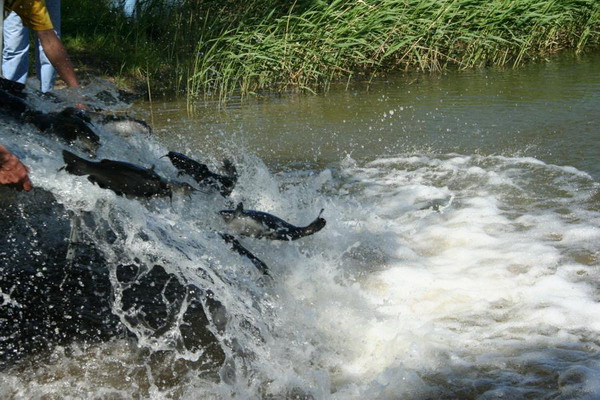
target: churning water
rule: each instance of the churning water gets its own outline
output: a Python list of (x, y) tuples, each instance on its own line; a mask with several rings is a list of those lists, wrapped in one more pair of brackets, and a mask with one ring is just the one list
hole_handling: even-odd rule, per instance
[[(410, 76), (318, 97), (273, 99), (223, 110), (206, 105), (194, 118), (181, 114), (178, 103), (139, 105), (136, 116), (153, 123), (154, 136), (116, 134), (98, 125), (103, 144), (97, 156), (151, 166), (161, 175), (176, 180), (176, 171), (164, 156), (170, 149), (188, 154), (217, 170), (223, 157), (231, 158), (241, 175), (230, 200), (208, 190), (166, 199), (141, 200), (124, 198), (60, 170), (62, 143), (7, 120), (0, 124), (2, 142), (28, 163), (37, 193), (19, 194), (3, 191), (4, 201), (15, 205), (24, 233), (7, 236), (7, 241), (29, 240), (28, 251), (49, 252), (42, 242), (50, 239), (59, 257), (69, 243), (54, 231), (59, 224), (76, 226), (80, 240), (69, 248), (80, 254), (75, 263), (38, 263), (33, 255), (2, 254), (4, 271), (21, 268), (30, 274), (2, 286), (2, 324), (19, 327), (24, 332), (3, 333), (0, 339), (15, 349), (50, 323), (57, 343), (9, 357), (0, 374), (2, 399), (126, 399), (133, 398), (232, 399), (600, 399), (600, 76), (598, 56), (507, 71), (479, 71), (438, 76)], [(240, 242), (270, 267), (272, 279), (264, 276), (246, 259), (231, 251), (217, 234), (227, 230), (217, 212), (243, 201), (246, 208), (269, 212), (297, 225), (307, 225), (323, 207), (327, 226), (314, 235), (290, 243), (244, 238)], [(31, 282), (52, 286), (44, 277), (59, 276), (75, 283), (53, 289), (61, 295), (22, 299)], [(13, 323), (25, 314), (24, 307), (58, 315), (27, 324)], [(34, 211), (51, 197), (59, 208), (41, 224)], [(77, 280), (80, 270), (99, 278)], [(94, 315), (103, 315), (99, 324), (92, 323)]]

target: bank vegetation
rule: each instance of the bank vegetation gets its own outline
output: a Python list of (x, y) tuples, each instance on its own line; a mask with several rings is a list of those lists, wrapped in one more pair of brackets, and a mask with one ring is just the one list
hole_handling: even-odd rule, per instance
[(63, 0), (63, 31), (64, 39), (79, 68), (137, 83), (150, 92), (160, 91), (182, 94), (190, 97), (212, 95), (224, 98), (234, 93), (245, 95), (267, 91), (301, 90), (310, 92), (327, 90), (332, 83), (353, 81), (402, 70), (440, 71), (446, 68), (470, 68), (494, 65), (514, 67), (568, 49), (576, 52), (595, 51), (600, 46), (600, 0), (299, 0), (295, 2), (258, 0), (140, 0), (136, 3), (111, 0)]

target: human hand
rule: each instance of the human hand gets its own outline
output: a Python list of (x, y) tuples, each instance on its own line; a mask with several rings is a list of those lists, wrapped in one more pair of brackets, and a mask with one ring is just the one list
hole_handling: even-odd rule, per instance
[(30, 191), (32, 187), (32, 184), (28, 176), (28, 168), (4, 146), (0, 145), (0, 184), (10, 186), (20, 190)]

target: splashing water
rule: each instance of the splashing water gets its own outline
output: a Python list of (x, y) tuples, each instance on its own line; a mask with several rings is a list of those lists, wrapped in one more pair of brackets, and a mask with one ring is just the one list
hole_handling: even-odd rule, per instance
[[(55, 201), (62, 210), (61, 225), (77, 225), (76, 264), (47, 266), (21, 260), (15, 268), (33, 270), (32, 275), (74, 274), (92, 270), (97, 283), (74, 279), (76, 289), (56, 289), (77, 307), (93, 306), (89, 313), (101, 313), (101, 305), (80, 300), (91, 290), (108, 306), (105, 322), (95, 326), (78, 317), (78, 332), (41, 351), (32, 351), (7, 364), (0, 374), (2, 398), (137, 398), (394, 399), (597, 398), (600, 392), (598, 276), (600, 231), (599, 184), (587, 172), (523, 156), (479, 155), (423, 150), (357, 160), (349, 156), (326, 165), (287, 168), (274, 172), (257, 156), (233, 140), (222, 144), (218, 154), (198, 150), (166, 148), (162, 141), (139, 134), (125, 137), (101, 130), (103, 144), (97, 157), (124, 160), (149, 167), (167, 178), (177, 178), (177, 172), (164, 156), (169, 150), (184, 151), (216, 168), (223, 152), (235, 162), (241, 178), (229, 200), (209, 191), (147, 200), (123, 198), (61, 170), (64, 144), (35, 132), (33, 128), (1, 121), (2, 141), (28, 163), (36, 191), (49, 193), (50, 199), (37, 194), (10, 194), (25, 222), (26, 235), (13, 240), (43, 241), (52, 221), (43, 230), (25, 205)], [(327, 227), (314, 235), (290, 243), (247, 238), (240, 241), (269, 266), (272, 279), (262, 276), (250, 262), (231, 251), (217, 233), (226, 229), (217, 212), (241, 201), (248, 208), (270, 212), (298, 225), (307, 225), (323, 207)], [(1, 292), (2, 306), (23, 310), (19, 295), (22, 281)], [(113, 328), (107, 335), (82, 336), (82, 330), (105, 329), (108, 320)], [(49, 297), (32, 300), (43, 309), (57, 307)], [(5, 269), (20, 258), (14, 254), (6, 257)], [(68, 242), (60, 239), (54, 248), (67, 248)]]

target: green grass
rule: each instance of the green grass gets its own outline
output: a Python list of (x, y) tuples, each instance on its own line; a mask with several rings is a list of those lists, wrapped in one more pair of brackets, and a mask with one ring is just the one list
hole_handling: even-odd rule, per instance
[[(262, 0), (236, 1), (183, 1), (168, 7), (166, 0), (147, 0), (138, 8), (135, 18), (126, 18), (119, 8), (96, 2), (63, 0), (63, 4), (74, 2), (63, 14), (78, 8), (73, 16), (63, 24), (69, 50), (78, 54), (94, 54), (114, 69), (105, 72), (141, 80), (152, 89), (183, 93), (190, 97), (212, 95), (225, 99), (235, 92), (243, 96), (263, 91), (302, 90), (312, 92), (327, 89), (334, 82), (347, 82), (355, 78), (368, 79), (374, 76), (400, 70), (440, 71), (448, 67), (469, 68), (493, 65), (515, 66), (566, 49), (580, 51), (600, 45), (600, 0), (367, 0), (299, 1), (294, 3)], [(81, 23), (91, 15), (87, 7), (94, 9), (92, 21)]]

